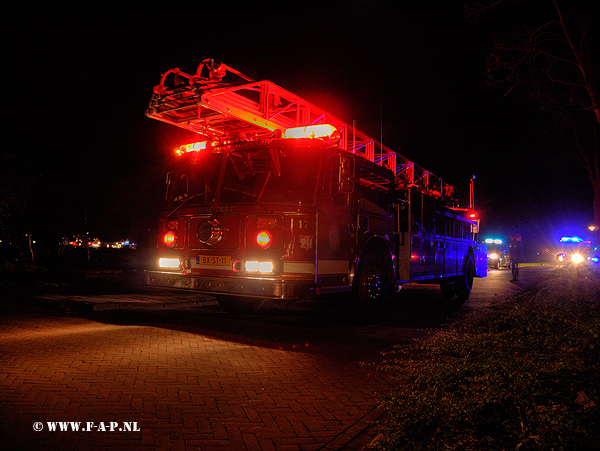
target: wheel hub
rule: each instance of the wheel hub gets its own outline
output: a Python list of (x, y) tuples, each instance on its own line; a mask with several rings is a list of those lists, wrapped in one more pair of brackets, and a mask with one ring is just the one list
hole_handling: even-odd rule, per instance
[(379, 274), (369, 274), (366, 278), (363, 287), (363, 291), (367, 298), (368, 299), (373, 301), (379, 299), (383, 295), (384, 289), (383, 283), (381, 278)]

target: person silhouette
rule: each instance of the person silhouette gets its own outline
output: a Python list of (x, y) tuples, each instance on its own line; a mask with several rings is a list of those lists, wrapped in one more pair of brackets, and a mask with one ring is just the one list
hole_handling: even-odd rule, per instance
[(521, 235), (517, 234), (511, 236), (510, 253), (510, 257), (512, 273), (513, 278), (512, 278), (511, 282), (517, 282), (519, 273), (519, 263), (523, 261), (523, 249)]

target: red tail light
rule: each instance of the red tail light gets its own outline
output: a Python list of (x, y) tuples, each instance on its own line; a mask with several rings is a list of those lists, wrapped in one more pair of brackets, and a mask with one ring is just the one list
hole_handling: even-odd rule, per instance
[(256, 237), (256, 241), (259, 247), (266, 249), (271, 243), (271, 235), (269, 232), (265, 230), (261, 230), (257, 235)]
[(176, 236), (174, 232), (173, 231), (169, 231), (164, 235), (163, 240), (164, 244), (168, 247), (172, 247), (175, 245), (176, 241)]
[(259, 250), (279, 250), (282, 248), (283, 236), (283, 227), (284, 223), (282, 215), (248, 215), (246, 219), (245, 230), (245, 245), (248, 249)]

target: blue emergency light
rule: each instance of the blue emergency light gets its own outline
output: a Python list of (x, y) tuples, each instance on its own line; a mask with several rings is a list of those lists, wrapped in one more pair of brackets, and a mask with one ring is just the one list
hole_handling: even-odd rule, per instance
[(504, 242), (500, 239), (494, 239), (488, 238), (487, 240), (486, 238), (484, 242), (487, 244), (501, 244)]
[(582, 242), (583, 240), (583, 239), (577, 236), (572, 236), (574, 237), (562, 237), (560, 240), (560, 242), (571, 242), (575, 243)]

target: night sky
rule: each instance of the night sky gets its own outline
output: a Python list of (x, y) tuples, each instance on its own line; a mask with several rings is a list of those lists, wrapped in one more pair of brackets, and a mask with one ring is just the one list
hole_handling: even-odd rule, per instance
[(476, 203), (482, 218), (483, 235), (506, 235), (518, 230), (534, 248), (562, 233), (582, 233), (593, 218), (591, 186), (584, 171), (567, 163), (559, 173), (548, 152), (548, 137), (539, 132), (544, 127), (519, 96), (507, 96), (485, 85), (483, 66), (489, 40), (488, 27), (467, 25), (461, 17), (462, 1), (368, 1), (283, 3), (255, 2), (248, 3), (200, 2), (155, 3), (144, 7), (108, 6), (103, 3), (70, 3), (64, 6), (5, 6), (2, 17), (4, 135), (2, 181), (6, 192), (19, 192), (20, 228), (50, 243), (85, 231), (106, 241), (128, 238), (142, 243), (147, 240), (148, 230), (156, 227), (166, 167), (175, 147), (195, 140), (191, 133), (146, 118), (144, 112), (153, 89), (163, 72), (176, 67), (193, 74), (199, 62), (209, 57), (220, 60), (255, 79), (268, 79), (328, 110), (367, 133), (455, 186), (460, 203), (467, 207), (469, 178), (475, 174)]

